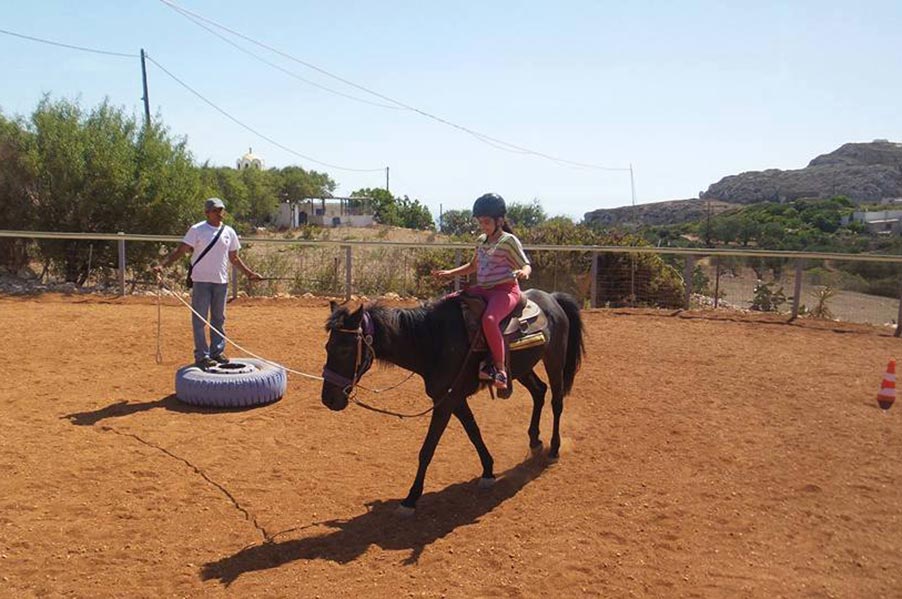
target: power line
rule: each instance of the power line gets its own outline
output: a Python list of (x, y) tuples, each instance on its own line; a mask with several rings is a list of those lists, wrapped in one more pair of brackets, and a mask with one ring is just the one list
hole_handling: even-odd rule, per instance
[(193, 22), (197, 25), (240, 51), (265, 64), (307, 84), (339, 96), (358, 102), (374, 106), (395, 110), (404, 110), (402, 107), (367, 100), (338, 91), (303, 77), (241, 46), (220, 33), (209, 27), (191, 15), (184, 14), (184, 16)]
[(177, 83), (201, 100), (218, 112), (241, 127), (283, 150), (302, 159), (334, 169), (352, 172), (382, 172), (384, 168), (363, 169), (346, 167), (325, 162), (316, 159), (298, 152), (284, 145), (241, 121), (228, 112), (221, 108), (168, 70), (151, 56), (145, 52), (145, 58), (154, 64), (163, 72)]
[(0, 29), (0, 33), (45, 44), (98, 54), (131, 58), (138, 58), (137, 54), (124, 53), (90, 48), (69, 44), (54, 41), (9, 31), (4, 29)]
[(197, 13), (181, 7), (170, 0), (159, 0), (165, 5), (198, 25), (197, 19), (251, 43), (354, 88), (443, 124), (467, 133), (479, 141), (500, 150), (514, 153), (531, 155), (549, 160), (562, 165), (606, 171), (629, 171), (629, 167), (609, 167), (574, 161), (557, 157), (508, 142), (485, 134), (443, 118), (378, 92), (332, 73), (324, 69), (250, 37)]

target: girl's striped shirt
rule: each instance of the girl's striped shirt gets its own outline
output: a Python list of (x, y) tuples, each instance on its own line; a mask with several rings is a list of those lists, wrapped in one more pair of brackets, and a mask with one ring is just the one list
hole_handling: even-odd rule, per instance
[(518, 238), (514, 235), (503, 231), (497, 241), (493, 243), (488, 241), (485, 234), (479, 236), (477, 240), (477, 285), (483, 288), (490, 288), (502, 283), (509, 283), (517, 280), (512, 272), (530, 263)]

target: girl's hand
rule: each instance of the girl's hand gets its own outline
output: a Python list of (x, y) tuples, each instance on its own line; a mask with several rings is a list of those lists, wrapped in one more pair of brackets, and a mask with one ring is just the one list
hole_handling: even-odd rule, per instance
[(442, 270), (433, 270), (431, 274), (434, 278), (439, 279), (447, 278), (451, 276), (451, 275), (449, 270)]
[(529, 279), (529, 272), (523, 269), (519, 269), (521, 270), (517, 270), (513, 271), (513, 275), (514, 275), (516, 279), (520, 279), (527, 280)]

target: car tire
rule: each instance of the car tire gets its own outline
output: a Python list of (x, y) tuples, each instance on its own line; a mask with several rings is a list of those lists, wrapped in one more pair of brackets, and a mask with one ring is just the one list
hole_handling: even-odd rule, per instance
[(178, 369), (175, 378), (176, 397), (182, 402), (193, 405), (223, 408), (239, 408), (263, 405), (277, 401), (284, 395), (287, 387), (287, 374), (283, 367), (261, 360), (250, 358), (237, 358), (227, 363), (204, 370), (192, 364)]

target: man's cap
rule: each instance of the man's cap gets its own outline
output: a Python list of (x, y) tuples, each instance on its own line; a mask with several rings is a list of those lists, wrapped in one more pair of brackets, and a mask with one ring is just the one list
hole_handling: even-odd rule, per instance
[(221, 208), (224, 209), (225, 207), (224, 201), (219, 198), (213, 197), (206, 200), (204, 206), (204, 210), (208, 211)]

